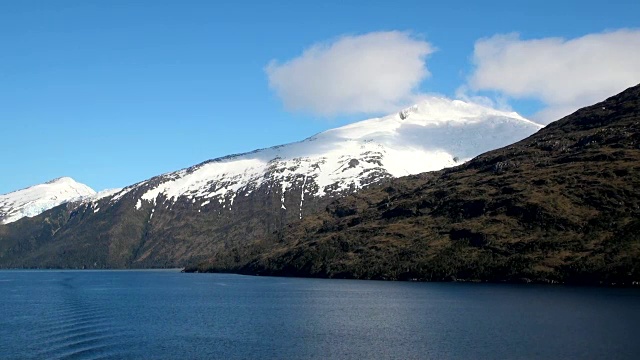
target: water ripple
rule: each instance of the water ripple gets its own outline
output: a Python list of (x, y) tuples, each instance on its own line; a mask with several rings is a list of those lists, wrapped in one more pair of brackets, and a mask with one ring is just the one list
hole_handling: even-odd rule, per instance
[(109, 304), (96, 297), (92, 297), (81, 286), (77, 286), (69, 277), (54, 283), (51, 289), (51, 298), (48, 306), (43, 313), (37, 315), (38, 327), (29, 334), (34, 341), (29, 353), (40, 359), (95, 359), (124, 358), (122, 351), (127, 340), (124, 329), (113, 317), (113, 311), (108, 308)]

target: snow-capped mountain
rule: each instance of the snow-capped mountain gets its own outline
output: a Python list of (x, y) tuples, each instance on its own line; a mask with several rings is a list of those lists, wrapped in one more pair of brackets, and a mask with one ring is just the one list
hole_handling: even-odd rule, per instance
[(255, 191), (278, 192), (281, 197), (281, 208), (286, 210), (288, 197), (295, 188), (300, 218), (302, 216), (305, 197), (320, 197), (358, 189), (383, 179), (437, 170), (462, 163), (484, 152), (516, 142), (538, 131), (542, 126), (526, 119), (513, 112), (505, 112), (457, 100), (433, 97), (398, 113), (380, 118), (374, 118), (323, 132), (299, 142), (211, 160), (189, 168), (159, 176), (126, 188), (112, 196), (112, 203), (128, 193), (137, 197), (136, 208), (140, 209), (145, 202), (155, 204), (160, 197), (163, 202), (175, 202), (179, 197), (203, 207), (215, 201), (229, 210), (237, 196), (248, 196)]
[(77, 182), (69, 177), (61, 177), (42, 184), (36, 185), (0, 196), (0, 223), (7, 224), (18, 220), (23, 217), (32, 217), (58, 205), (72, 201), (79, 200), (96, 194), (95, 191), (86, 185)]
[(294, 204), (296, 216), (302, 218), (305, 199), (334, 195), (356, 190), (386, 178), (415, 174), (455, 166), (484, 152), (510, 144), (531, 135), (543, 127), (512, 112), (506, 112), (457, 100), (433, 97), (392, 115), (362, 121), (323, 132), (299, 142), (214, 159), (189, 168), (158, 176), (122, 189), (105, 190), (97, 193), (87, 186), (65, 177), (0, 196), (0, 221), (6, 224), (27, 216), (32, 217), (63, 203), (82, 200), (83, 204), (90, 204), (94, 212), (100, 211), (99, 202), (106, 197), (112, 205), (124, 196), (136, 197), (135, 209), (139, 209), (146, 203), (155, 205), (159, 198), (168, 207), (179, 199), (186, 200), (201, 208), (214, 204), (230, 210), (238, 196), (248, 197), (254, 190), (279, 195), (281, 209), (286, 210)]
[[(415, 271), (427, 271), (425, 279), (439, 273), (446, 278), (455, 264), (468, 268), (458, 257), (477, 250), (482, 252), (481, 260), (501, 273), (513, 253), (485, 245), (485, 240), (513, 242), (513, 234), (522, 234), (522, 241), (531, 242), (531, 226), (556, 234), (565, 232), (565, 244), (575, 250), (572, 240), (598, 228), (617, 239), (637, 226), (632, 220), (620, 223), (624, 226), (612, 233), (609, 224), (615, 214), (592, 214), (590, 201), (584, 202), (584, 196), (573, 196), (566, 205), (578, 209), (578, 216), (540, 203), (540, 194), (527, 198), (529, 186), (562, 188), (563, 182), (547, 181), (564, 170), (571, 179), (582, 176), (606, 187), (610, 178), (624, 185), (637, 178), (627, 170), (637, 159), (637, 139), (633, 135), (639, 96), (636, 88), (557, 121), (530, 137), (542, 127), (513, 113), (435, 97), (391, 116), (367, 120), (324, 132), (299, 142), (211, 160), (182, 170), (158, 176), (122, 189), (107, 191), (53, 208), (35, 217), (0, 226), (0, 268), (174, 268), (198, 265), (199, 269), (253, 273), (374, 278), (414, 278)], [(615, 210), (632, 186), (615, 190), (607, 188), (602, 209)], [(598, 152), (609, 154), (612, 147), (621, 150), (606, 158), (608, 178), (593, 177)], [(479, 154), (475, 160), (450, 170), (394, 179), (389, 177), (416, 173), (458, 164)], [(630, 220), (637, 218), (627, 213), (635, 202), (631, 201), (622, 210)], [(592, 267), (575, 279), (593, 276)], [(373, 183), (378, 185), (355, 193), (358, 188)], [(532, 268), (519, 262), (528, 277)], [(513, 232), (500, 230), (511, 225)], [(494, 250), (490, 262), (484, 260)], [(515, 181), (520, 186), (505, 186)]]
[[(47, 248), (29, 258), (12, 255), (4, 262), (5, 266), (19, 267), (28, 265), (101, 268), (106, 267), (179, 267), (204, 261), (213, 261), (222, 266), (246, 257), (250, 244), (272, 236), (283, 236), (295, 223), (329, 211), (335, 198), (346, 195), (371, 184), (382, 182), (394, 177), (425, 172), (459, 164), (484, 152), (510, 144), (533, 134), (542, 127), (517, 115), (455, 100), (432, 98), (390, 116), (366, 120), (326, 131), (299, 142), (211, 160), (182, 170), (157, 176), (127, 187), (98, 193), (53, 209), (45, 216), (41, 216), (29, 227), (0, 227), (0, 243), (10, 252), (24, 245)], [(321, 231), (333, 230), (316, 223)], [(11, 211), (15, 215), (17, 206), (13, 206)], [(0, 245), (0, 260), (3, 249)]]

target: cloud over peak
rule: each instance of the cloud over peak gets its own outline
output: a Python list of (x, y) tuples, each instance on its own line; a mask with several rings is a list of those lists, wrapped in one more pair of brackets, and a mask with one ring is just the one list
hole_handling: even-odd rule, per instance
[(496, 91), (513, 98), (532, 98), (542, 100), (548, 107), (533, 117), (543, 122), (549, 122), (580, 108), (606, 98), (640, 82), (640, 30), (623, 29), (615, 31), (591, 34), (574, 39), (550, 38), (523, 40), (516, 34), (497, 35), (476, 41), (473, 56), (475, 69), (469, 80), (469, 87), (475, 91), (487, 90)]
[(308, 48), (299, 56), (281, 63), (273, 59), (265, 68), (270, 86), (282, 100), (288, 110), (304, 112), (327, 116), (354, 113), (374, 113), (394, 111), (410, 102), (418, 95), (417, 86), (430, 75), (426, 65), (426, 57), (435, 50), (429, 42), (413, 37), (410, 33), (395, 31), (367, 33), (363, 35), (343, 36), (329, 42), (315, 44)]

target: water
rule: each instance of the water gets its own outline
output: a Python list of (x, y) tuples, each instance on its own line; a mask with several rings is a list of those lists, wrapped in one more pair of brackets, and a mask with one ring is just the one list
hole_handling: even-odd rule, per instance
[(640, 358), (640, 292), (636, 290), (525, 285), (443, 284), (253, 277), (217, 274), (182, 274), (175, 271), (0, 271), (0, 359), (9, 359), (379, 359), (495, 359)]

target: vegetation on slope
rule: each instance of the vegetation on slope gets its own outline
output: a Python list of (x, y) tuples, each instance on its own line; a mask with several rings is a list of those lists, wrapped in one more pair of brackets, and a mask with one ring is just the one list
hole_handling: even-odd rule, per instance
[(438, 172), (396, 179), (387, 184), (336, 200), (324, 212), (289, 225), (272, 235), (241, 244), (186, 270), (191, 271), (230, 271), (250, 274), (371, 279), (410, 279), (430, 281), (457, 280), (473, 281), (550, 282), (599, 284), (637, 284), (640, 280), (640, 85), (600, 103), (583, 109), (550, 125), (523, 141), (482, 155), (463, 165)]

